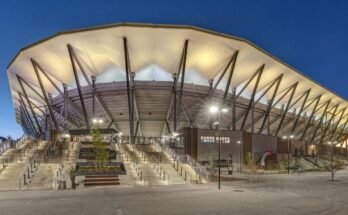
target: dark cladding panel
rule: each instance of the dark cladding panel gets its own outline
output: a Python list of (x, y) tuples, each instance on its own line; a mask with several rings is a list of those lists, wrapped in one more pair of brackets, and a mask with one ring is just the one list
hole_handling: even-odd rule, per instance
[(197, 159), (197, 146), (198, 142), (197, 135), (197, 128), (183, 128), (184, 138), (184, 154), (188, 154), (195, 159)]

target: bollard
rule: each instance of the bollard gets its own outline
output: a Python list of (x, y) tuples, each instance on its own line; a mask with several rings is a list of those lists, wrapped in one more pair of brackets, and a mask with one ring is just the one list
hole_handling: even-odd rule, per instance
[(181, 171), (180, 175), (182, 176), (182, 165), (181, 167)]
[(19, 187), (18, 186), (20, 192), (21, 188), (21, 180), (19, 176), (19, 185), (18, 183)]
[(22, 184), (26, 185), (26, 174), (24, 172), (23, 176), (24, 182), (23, 180), (24, 183)]
[(30, 172), (29, 174), (30, 170), (29, 172), (29, 166), (27, 169), (28, 177), (29, 180), (30, 178)]
[(187, 180), (187, 176), (186, 172), (187, 174), (186, 170), (184, 176), (185, 182)]

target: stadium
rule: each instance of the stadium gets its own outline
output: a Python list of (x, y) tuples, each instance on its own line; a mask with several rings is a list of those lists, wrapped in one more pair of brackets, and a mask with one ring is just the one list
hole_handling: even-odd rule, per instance
[[(325, 154), (333, 148), (344, 157), (347, 153), (348, 118), (347, 101), (248, 40), (193, 26), (127, 23), (115, 24), (61, 32), (22, 48), (9, 64), (7, 71), (17, 120), (26, 134), (26, 138), (43, 148), (33, 160), (40, 159), (51, 152), (51, 144), (76, 143), (73, 147), (79, 157), (67, 164), (73, 166), (82, 162), (88, 163), (91, 159), (81, 159), (81, 149), (93, 141), (93, 130), (97, 128), (103, 142), (108, 143), (111, 151), (115, 151), (115, 162), (125, 164), (122, 170), (127, 178), (120, 178), (121, 184), (129, 180), (129, 170), (143, 159), (149, 164), (159, 165), (164, 159), (173, 166), (162, 167), (174, 181), (177, 173), (187, 182), (189, 174), (191, 183), (209, 182), (216, 173), (209, 163), (218, 163), (218, 173), (225, 175), (248, 170), (246, 163), (250, 155), (257, 157), (258, 168), (269, 168), (273, 165), (297, 157), (312, 157)], [(138, 176), (133, 179), (155, 184), (155, 176), (142, 177), (148, 170), (138, 170), (135, 166)], [(107, 184), (106, 182), (86, 182), (86, 178), (82, 178), (85, 182), (85, 186)], [(308, 158), (305, 162), (310, 166), (312, 160)], [(176, 173), (169, 173), (171, 167)], [(290, 171), (289, 163), (285, 170)]]

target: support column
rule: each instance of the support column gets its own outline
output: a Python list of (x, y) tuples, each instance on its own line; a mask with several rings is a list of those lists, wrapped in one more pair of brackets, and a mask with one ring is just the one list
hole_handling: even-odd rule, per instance
[[(211, 79), (208, 81), (209, 85), (209, 95), (212, 93), (213, 89), (213, 84), (214, 80), (212, 79)], [(213, 129), (213, 125), (212, 127), (213, 122), (212, 115), (208, 115), (209, 119), (209, 128), (212, 129)], [(209, 99), (210, 99), (210, 103), (212, 106), (213, 102), (213, 95), (211, 95)]]
[[(270, 119), (271, 119), (270, 115), (271, 109), (268, 115), (267, 113), (266, 119), (267, 121), (267, 135), (270, 135), (270, 126), (271, 124)], [(268, 104), (270, 108), (272, 105), (272, 101), (270, 100), (268, 100)]]
[(67, 85), (65, 84), (63, 84), (64, 96), (64, 129), (66, 133), (68, 131), (67, 116), (67, 101), (69, 97), (68, 98), (68, 94)]
[(254, 123), (254, 111), (255, 107), (254, 109), (255, 102), (253, 101), (252, 101), (251, 116), (251, 133), (254, 134), (254, 126), (255, 128)]
[(232, 91), (232, 130), (235, 131), (236, 129), (236, 88), (233, 88)]
[(49, 100), (45, 89), (41, 78), (37, 67), (35, 65), (32, 59), (32, 64), (38, 80), (43, 96), (49, 111), (51, 119), (53, 122), (56, 130), (59, 131), (59, 125), (54, 114), (51, 104)]
[(96, 77), (94, 76), (91, 77), (92, 81), (92, 118), (94, 121), (95, 117), (95, 98), (96, 86), (95, 88)]
[(173, 75), (174, 86), (173, 84), (173, 97), (174, 95), (173, 102), (173, 122), (174, 132), (178, 131), (177, 130), (177, 93), (176, 89), (177, 79), (177, 75), (175, 72)]

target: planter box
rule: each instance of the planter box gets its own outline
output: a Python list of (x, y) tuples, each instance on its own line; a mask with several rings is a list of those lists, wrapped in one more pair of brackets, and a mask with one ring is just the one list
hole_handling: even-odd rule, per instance
[[(79, 159), (94, 160), (95, 160), (95, 153), (93, 148), (81, 148), (79, 154)], [(109, 158), (108, 158), (109, 160), (116, 159), (116, 154), (115, 150), (113, 150), (107, 149), (107, 150), (109, 153)]]
[(105, 163), (105, 167), (101, 169), (97, 169), (97, 165), (96, 162), (78, 162), (76, 165), (76, 175), (79, 176), (89, 176), (93, 175), (102, 176), (111, 176), (122, 175), (126, 175), (126, 171), (123, 163), (121, 162), (109, 162)]

